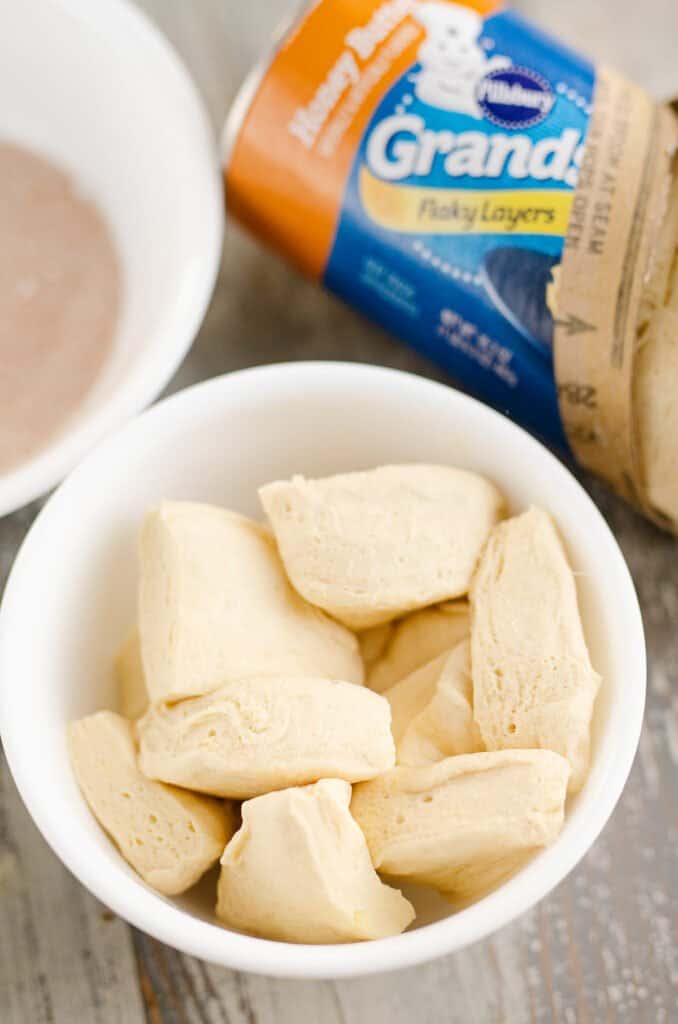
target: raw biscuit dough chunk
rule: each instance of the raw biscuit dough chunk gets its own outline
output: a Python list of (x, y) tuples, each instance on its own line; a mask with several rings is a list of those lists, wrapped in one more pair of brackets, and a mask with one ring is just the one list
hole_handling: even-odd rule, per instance
[(639, 329), (644, 326), (654, 312), (664, 307), (675, 308), (678, 303), (678, 296), (675, 292), (678, 269), (677, 253), (678, 249), (678, 163), (676, 157), (674, 172), (666, 183), (664, 212), (658, 224), (658, 229), (650, 255), (649, 264), (643, 278), (643, 284), (639, 312)]
[(436, 888), (452, 898), (464, 901), (483, 894), (518, 868), (531, 855), (554, 840), (562, 827), (569, 763), (559, 755), (547, 750), (509, 750), (469, 754), (418, 767), (400, 767), (354, 788), (351, 811), (365, 835), (374, 866), (381, 873)]
[(208, 692), (232, 678), (261, 674), (324, 676), (362, 684), (363, 672), (357, 641), (349, 631), (301, 599), (288, 582), (270, 531), (250, 519), (214, 506), (179, 502), (161, 504), (147, 516), (142, 529), (139, 623), (146, 680), (151, 700), (176, 699)]
[(385, 653), (393, 633), (395, 623), (389, 622), (367, 629), (357, 634), (358, 642), (367, 680), (367, 676), (376, 663), (380, 660)]
[(466, 594), (480, 550), (503, 510), (503, 498), (493, 484), (476, 473), (449, 467), (415, 464), (380, 468), (314, 480), (297, 477), (267, 485), (258, 491), (277, 539), (281, 555), (291, 581), (302, 596), (352, 628), (362, 629), (385, 622), (421, 607)]
[(578, 609), (575, 581), (561, 541), (547, 512), (533, 506), (526, 512), (495, 527), (481, 559), (471, 590), (473, 699), (475, 717), (487, 750), (536, 747), (554, 750), (568, 759), (573, 769), (569, 787), (573, 792), (582, 787), (589, 765), (591, 719), (600, 678), (591, 665)]
[(133, 720), (138, 718), (145, 712), (149, 703), (144, 674), (138, 630), (134, 628), (131, 632), (122, 646), (115, 661), (115, 669), (118, 686), (119, 704), (121, 713), (127, 718)]
[(209, 694), (172, 704), (160, 703), (152, 706), (138, 724), (141, 769), (150, 777), (214, 795), (244, 799), (286, 787), (311, 783), (328, 776), (351, 782), (371, 778), (395, 765), (395, 750), (390, 727), (390, 708), (387, 700), (365, 688), (321, 678), (259, 677), (232, 681)]
[(349, 810), (351, 788), (347, 782), (327, 778), (309, 786), (268, 794), (246, 802), (242, 808), (243, 824), (224, 851), (218, 889), (217, 915), (228, 925), (269, 938), (288, 942), (333, 943), (372, 939), (401, 933), (414, 919), (414, 909), (399, 891), (382, 883), (373, 868), (365, 839)]
[(470, 614), (468, 602), (464, 600), (446, 602), (419, 610), (396, 622), (375, 627), (359, 635), (359, 639), (366, 671), (366, 684), (377, 692), (382, 693), (403, 678), (430, 661), (453, 648), (470, 633)]
[(676, 307), (657, 310), (652, 316), (643, 335), (637, 356), (634, 380), (635, 395), (645, 487), (651, 504), (678, 525), (678, 287), (676, 293)]
[(482, 751), (483, 745), (478, 727), (473, 718), (470, 642), (467, 638), (452, 651), (438, 657), (405, 678), (383, 694), (391, 706), (393, 735), (396, 745), (396, 759), (398, 764), (411, 766), (440, 760), (450, 756)]
[(219, 858), (236, 827), (234, 810), (229, 804), (146, 779), (138, 767), (131, 723), (121, 716), (109, 711), (102, 711), (70, 724), (68, 732), (68, 746), (74, 773), (84, 796), (94, 815), (116, 843), (122, 855), (150, 886), (167, 895), (176, 895), (191, 887)]
[(645, 277), (639, 315), (639, 339), (634, 376), (634, 406), (639, 436), (644, 483), (648, 499), (655, 509), (669, 518), (678, 531), (678, 400), (676, 396), (676, 383), (678, 379), (678, 167), (674, 172), (667, 188), (666, 206)]
[(668, 285), (668, 292), (666, 296), (666, 301), (667, 307), (678, 313), (678, 259), (675, 258), (678, 251), (678, 246), (674, 251), (674, 261), (671, 274)]

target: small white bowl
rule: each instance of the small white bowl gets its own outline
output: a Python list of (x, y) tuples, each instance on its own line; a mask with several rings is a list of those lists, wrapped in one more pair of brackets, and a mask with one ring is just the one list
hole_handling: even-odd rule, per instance
[[(633, 585), (618, 546), (598, 510), (566, 468), (529, 435), (486, 406), (443, 385), (392, 370), (341, 363), (291, 363), (238, 372), (195, 386), (151, 409), (101, 445), (81, 464), (48, 502), (27, 537), (10, 576), (0, 614), (0, 716), (7, 757), (23, 799), (40, 830), (64, 863), (99, 899), (135, 925), (180, 950), (229, 967), (279, 976), (338, 977), (400, 968), (456, 950), (496, 930), (535, 903), (564, 878), (590, 847), (616, 804), (632, 764), (643, 714), (646, 666), (642, 624)], [(218, 926), (213, 919), (214, 878), (176, 902), (150, 891), (126, 864), (86, 808), (70, 768), (64, 737), (68, 721), (103, 707), (116, 707), (111, 660), (135, 617), (136, 535), (145, 508), (163, 498), (216, 502), (260, 518), (257, 489), (263, 482), (297, 473), (320, 475), (409, 460), (452, 464), (484, 472), (504, 490), (514, 512), (539, 502), (553, 514), (564, 536), (577, 577), (581, 609), (593, 661), (605, 679), (596, 706), (592, 767), (584, 789), (569, 805), (565, 825), (557, 841), (496, 892), (452, 916), (448, 904), (432, 901), (411, 932), (368, 943), (333, 946), (298, 946), (249, 937)]]
[(0, 515), (21, 506), (55, 485), (100, 438), (152, 401), (168, 381), (191, 344), (206, 310), (219, 265), (223, 231), (223, 198), (216, 144), (203, 104), (185, 68), (166, 40), (133, 5), (121, 0), (26, 0), (6, 6), (0, 38), (0, 139), (32, 147), (70, 172), (81, 188), (99, 204), (112, 230), (122, 264), (123, 304), (113, 350), (95, 386), (58, 435), (34, 457), (0, 477)]

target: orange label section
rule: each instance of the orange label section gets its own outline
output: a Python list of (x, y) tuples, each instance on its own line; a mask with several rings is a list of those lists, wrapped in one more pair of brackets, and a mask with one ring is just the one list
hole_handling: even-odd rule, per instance
[[(268, 67), (237, 132), (225, 172), (228, 209), (233, 216), (312, 278), (322, 278), (334, 237), (346, 183), (366, 127), (383, 94), (415, 61), (425, 31), (411, 15), (419, 4), (418, 0), (318, 0), (286, 36)], [(487, 16), (502, 5), (493, 0), (478, 0), (464, 4)]]

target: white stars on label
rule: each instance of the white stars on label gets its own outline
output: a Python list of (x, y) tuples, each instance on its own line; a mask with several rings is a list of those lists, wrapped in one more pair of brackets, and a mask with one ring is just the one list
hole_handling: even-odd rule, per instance
[(478, 288), (482, 288), (482, 280), (480, 276), (469, 271), (463, 268), (458, 267), (446, 260), (440, 257), (419, 240), (412, 242), (412, 250), (419, 256), (421, 260), (452, 279)]
[(592, 105), (586, 98), (565, 82), (559, 81), (554, 88), (557, 94), (567, 100), (588, 115), (592, 113)]

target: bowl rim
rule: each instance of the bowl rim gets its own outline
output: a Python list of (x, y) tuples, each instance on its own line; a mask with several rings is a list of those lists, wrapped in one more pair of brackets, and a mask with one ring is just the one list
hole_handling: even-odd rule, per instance
[(128, 0), (103, 0), (95, 6), (85, 0), (58, 0), (65, 15), (95, 25), (98, 33), (111, 29), (118, 38), (131, 39), (146, 52), (147, 58), (167, 76), (173, 76), (185, 97), (202, 144), (195, 148), (195, 166), (202, 180), (199, 192), (205, 211), (201, 249), (202, 270), (196, 276), (191, 296), (177, 310), (177, 315), (170, 332), (164, 324), (165, 337), (150, 359), (148, 354), (107, 397), (73, 426), (66, 425), (48, 445), (0, 477), (0, 517), (20, 508), (49, 491), (104, 437), (151, 403), (165, 387), (191, 347), (204, 318), (213, 292), (220, 264), (224, 233), (223, 189), (217, 142), (204, 101), (184, 62), (169, 40), (145, 13)]
[(623, 555), (603, 516), (571, 472), (552, 453), (520, 427), (483, 403), (446, 385), (399, 370), (350, 362), (316, 361), (271, 364), (228, 373), (187, 388), (161, 401), (102, 442), (71, 474), (47, 501), (25, 538), (11, 570), (0, 609), (0, 680), (11, 677), (10, 641), (13, 616), (19, 614), (15, 600), (25, 563), (30, 561), (33, 542), (48, 527), (52, 510), (69, 501), (69, 491), (90, 468), (118, 447), (128, 447), (150, 422), (190, 417), (192, 407), (210, 408), (203, 396), (213, 390), (224, 401), (245, 384), (255, 386), (319, 372), (346, 375), (347, 384), (353, 375), (372, 378), (374, 386), (397, 377), (421, 392), (421, 398), (445, 392), (445, 400), (464, 408), (474, 417), (500, 421), (507, 438), (544, 458), (579, 494), (591, 518), (603, 532), (624, 591), (619, 595), (626, 618), (626, 661), (638, 684), (625, 694), (624, 714), (615, 721), (615, 748), (607, 758), (604, 792), (578, 830), (561, 834), (552, 846), (536, 855), (526, 868), (487, 896), (457, 914), (400, 935), (368, 942), (339, 945), (289, 944), (232, 932), (195, 916), (148, 889), (141, 880), (131, 879), (121, 868), (105, 873), (79, 855), (77, 841), (50, 813), (50, 800), (35, 784), (35, 774), (23, 752), (18, 719), (13, 714), (13, 687), (0, 686), (0, 725), (9, 767), (21, 796), (38, 829), (63, 863), (97, 898), (130, 923), (177, 950), (232, 969), (286, 978), (325, 979), (366, 975), (404, 968), (448, 954), (486, 937), (531, 908), (559, 884), (586, 853), (604, 827), (621, 794), (633, 763), (640, 735), (646, 693), (646, 655), (642, 619), (634, 586)]

